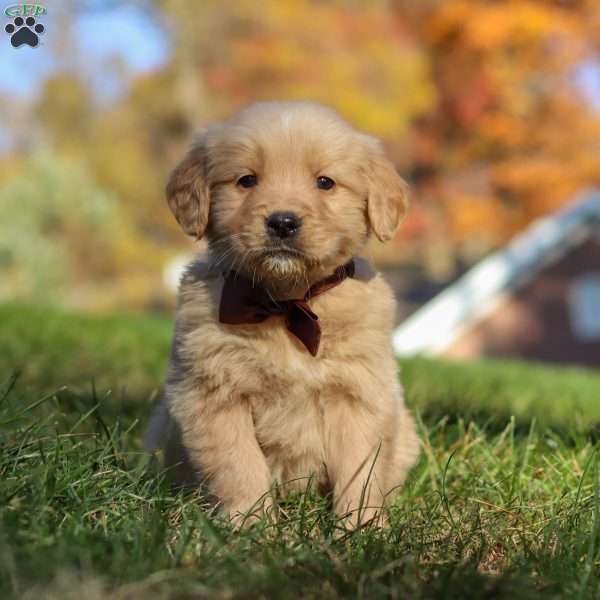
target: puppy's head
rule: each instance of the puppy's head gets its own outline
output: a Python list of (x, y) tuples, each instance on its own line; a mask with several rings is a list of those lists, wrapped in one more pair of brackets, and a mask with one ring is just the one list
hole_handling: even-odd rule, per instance
[(398, 228), (407, 208), (406, 185), (385, 157), (377, 140), (354, 130), (333, 111), (317, 104), (302, 102), (273, 102), (252, 105), (224, 123), (213, 125), (197, 138), (186, 156), (173, 172), (167, 186), (168, 204), (185, 232), (194, 237), (207, 236), (213, 259), (224, 268), (241, 271), (266, 283), (310, 281), (328, 274), (359, 252), (371, 231), (382, 241), (390, 239)]

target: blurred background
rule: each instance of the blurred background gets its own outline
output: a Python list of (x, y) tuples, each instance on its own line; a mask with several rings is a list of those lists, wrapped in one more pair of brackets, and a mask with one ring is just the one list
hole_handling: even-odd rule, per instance
[[(412, 210), (396, 240), (386, 246), (374, 245), (368, 251), (394, 284), (400, 304), (398, 322), (510, 240), (537, 219), (568, 207), (574, 196), (600, 183), (600, 4), (595, 0), (307, 0), (219, 1), (143, 0), (127, 2), (67, 1), (45, 2), (46, 13), (37, 19), (46, 27), (38, 46), (13, 48), (4, 27), (13, 20), (5, 12), (0, 53), (0, 301), (58, 305), (85, 311), (154, 311), (168, 314), (174, 303), (172, 280), (177, 263), (196, 248), (178, 228), (163, 199), (164, 182), (195, 131), (253, 101), (265, 99), (312, 99), (331, 105), (355, 125), (382, 138), (391, 157), (412, 188)], [(587, 269), (600, 274), (600, 246), (587, 250), (599, 259)], [(599, 284), (581, 300), (585, 309)], [(600, 343), (600, 333), (588, 343)]]

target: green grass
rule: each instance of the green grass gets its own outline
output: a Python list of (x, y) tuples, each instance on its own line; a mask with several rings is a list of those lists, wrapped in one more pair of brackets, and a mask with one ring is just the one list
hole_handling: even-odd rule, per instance
[(460, 365), (422, 359), (402, 362), (409, 404), (419, 412), (424, 454), (392, 511), (390, 527), (384, 531), (366, 528), (352, 533), (344, 532), (322, 501), (307, 494), (286, 502), (279, 522), (265, 520), (248, 530), (236, 533), (226, 522), (205, 512), (200, 497), (172, 492), (159, 469), (140, 450), (140, 436), (164, 375), (171, 325), (167, 320), (137, 317), (89, 317), (43, 308), (0, 305), (0, 598), (132, 598), (511, 598), (600, 598), (600, 489), (596, 429), (600, 419), (600, 375), (593, 372), (494, 362)]

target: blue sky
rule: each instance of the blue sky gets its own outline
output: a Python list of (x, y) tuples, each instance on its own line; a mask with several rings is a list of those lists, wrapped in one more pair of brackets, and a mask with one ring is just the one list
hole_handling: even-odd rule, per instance
[[(101, 67), (105, 60), (118, 55), (132, 72), (151, 70), (166, 61), (169, 51), (168, 42), (150, 14), (132, 3), (109, 4), (109, 8), (85, 11), (75, 16), (72, 30), (73, 42), (77, 49), (73, 60), (89, 66), (90, 80), (99, 93), (115, 94), (108, 70)], [(15, 50), (11, 45), (3, 27), (12, 20), (2, 14), (2, 28), (0, 35), (6, 38), (0, 42), (0, 91), (25, 96), (34, 95), (44, 78), (57, 67), (49, 50), (58, 43), (56, 21), (60, 14), (60, 3), (45, 2), (49, 13), (39, 20), (47, 27), (39, 46), (34, 49), (24, 45)]]
[(600, 64), (596, 61), (589, 61), (582, 64), (576, 75), (576, 82), (590, 103), (594, 105), (598, 109), (600, 109)]

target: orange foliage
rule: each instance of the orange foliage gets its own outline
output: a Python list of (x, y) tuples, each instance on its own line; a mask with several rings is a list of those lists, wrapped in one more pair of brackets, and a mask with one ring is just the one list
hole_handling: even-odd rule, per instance
[[(497, 245), (536, 217), (558, 208), (582, 188), (600, 183), (600, 156), (597, 152), (597, 140), (600, 133), (600, 114), (582, 98), (574, 83), (576, 70), (596, 52), (600, 10), (598, 3), (519, 0), (492, 2), (485, 0), (456, 0), (440, 3), (428, 1), (409, 5), (408, 0), (394, 3), (396, 19), (409, 20), (411, 29), (426, 47), (432, 63), (439, 104), (428, 117), (425, 132), (440, 149), (425, 164), (437, 180), (438, 200), (447, 212), (451, 238), (459, 245), (484, 230), (491, 245)], [(418, 183), (426, 188), (431, 185), (425, 176)]]

